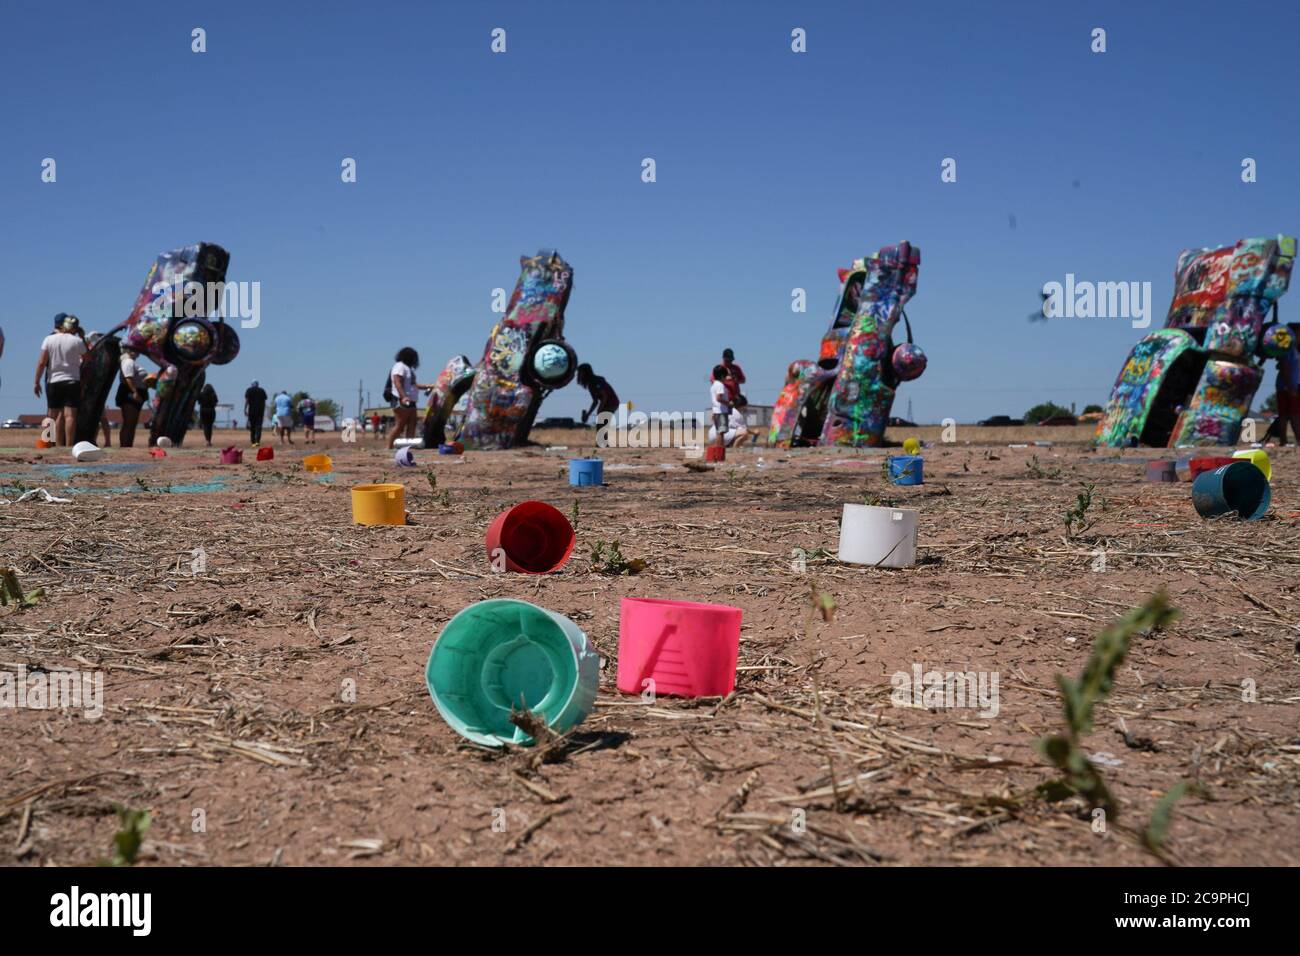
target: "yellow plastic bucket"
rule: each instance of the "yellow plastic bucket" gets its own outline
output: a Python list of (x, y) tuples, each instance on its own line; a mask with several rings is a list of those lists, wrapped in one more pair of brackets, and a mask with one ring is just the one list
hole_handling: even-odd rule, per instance
[(326, 454), (312, 454), (314, 455), (305, 456), (302, 462), (304, 469), (309, 472), (322, 473), (328, 473), (332, 471), (332, 459)]
[(1267, 480), (1271, 482), (1271, 463), (1268, 455), (1263, 449), (1248, 449), (1234, 452), (1233, 457), (1235, 458), (1248, 460), (1262, 472)]
[(405, 525), (404, 486), (400, 484), (366, 484), (352, 487), (352, 506), (354, 523), (365, 525)]

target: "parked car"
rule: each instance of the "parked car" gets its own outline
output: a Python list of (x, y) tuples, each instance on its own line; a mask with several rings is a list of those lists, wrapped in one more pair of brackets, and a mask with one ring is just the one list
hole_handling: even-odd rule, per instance
[(1005, 415), (996, 415), (987, 419), (976, 422), (977, 426), (986, 427), (996, 427), (1019, 426), (1025, 425), (1023, 419), (1014, 419)]
[(1074, 426), (1078, 424), (1078, 420), (1074, 415), (1056, 415), (1038, 421), (1038, 426)]
[(20, 429), (29, 427), (17, 419), (9, 419), (4, 421), (0, 427), (8, 429)]
[(889, 427), (904, 428), (911, 428), (920, 427), (915, 423), (900, 417), (890, 417), (888, 420)]
[(570, 417), (549, 417), (537, 422), (534, 427), (539, 428), (547, 428), (570, 429), (580, 427), (578, 422)]

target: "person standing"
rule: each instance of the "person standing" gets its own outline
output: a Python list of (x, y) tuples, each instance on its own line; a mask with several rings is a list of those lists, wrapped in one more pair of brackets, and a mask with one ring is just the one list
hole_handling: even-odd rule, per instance
[(744, 384), (746, 380), (743, 370), (734, 360), (734, 351), (727, 347), (723, 352), (722, 366), (726, 369), (728, 377), (724, 380), (733, 403), (741, 397), (740, 386)]
[(1300, 445), (1300, 352), (1293, 341), (1288, 350), (1276, 361), (1278, 365), (1275, 396), (1277, 416), (1265, 434), (1264, 441), (1276, 434), (1280, 446), (1286, 446), (1287, 427), (1289, 423), (1296, 437), (1296, 443)]
[(198, 396), (199, 416), (201, 426), (204, 434), (207, 447), (212, 447), (212, 436), (216, 415), (216, 409), (219, 399), (214, 387), (209, 383), (205, 383)]
[(80, 324), (75, 316), (60, 313), (55, 319), (60, 330), (52, 333), (43, 340), (35, 374), (34, 393), (38, 398), (42, 395), (42, 378), (48, 370), (47, 397), (48, 417), (55, 421), (55, 442), (62, 447), (72, 444), (75, 439), (77, 412), (81, 396), (81, 365), (89, 349), (80, 333)]
[(244, 410), (250, 435), (250, 442), (253, 447), (257, 447), (260, 442), (267, 401), (267, 392), (261, 388), (258, 381), (253, 381), (250, 387), (245, 394), (245, 403)]
[(316, 404), (310, 395), (306, 395), (298, 402), (298, 411), (304, 431), (306, 444), (315, 444), (315, 427), (314, 422), (316, 411)]
[(721, 364), (714, 367), (710, 389), (712, 418), (716, 444), (725, 447), (729, 421), (733, 406), (730, 392), (727, 383), (729, 376), (726, 366)]
[(145, 370), (139, 363), (139, 352), (130, 348), (123, 348), (119, 363), (120, 375), (119, 384), (115, 397), (115, 404), (119, 408), (122, 418), (122, 423), (118, 444), (123, 448), (133, 447), (134, 437), (142, 409), (148, 399)]
[(399, 350), (395, 357), (395, 363), (390, 372), (390, 404), (393, 409), (394, 425), (387, 445), (392, 449), (399, 437), (414, 437), (418, 415), (417, 405), (420, 391), (434, 386), (418, 384), (414, 370), (418, 369), (419, 357), (415, 349), (408, 346)]
[(292, 410), (292, 400), (287, 391), (282, 389), (273, 399), (276, 431), (282, 445), (286, 443), (290, 445), (294, 444), (291, 435), (293, 425)]

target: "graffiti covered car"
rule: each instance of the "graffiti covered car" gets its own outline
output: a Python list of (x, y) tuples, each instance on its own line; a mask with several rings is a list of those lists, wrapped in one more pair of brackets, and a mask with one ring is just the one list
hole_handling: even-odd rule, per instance
[(149, 440), (153, 446), (161, 436), (180, 446), (193, 417), (194, 403), (203, 385), (207, 365), (229, 363), (239, 354), (239, 339), (234, 329), (219, 318), (212, 318), (212, 304), (221, 298), (230, 253), (215, 244), (197, 243), (160, 254), (153, 263), (127, 320), (103, 335), (93, 345), (85, 361), (82, 376), (82, 395), (77, 418), (77, 441), (94, 441), (110, 389), (118, 375), (121, 350), (130, 347), (159, 365)]
[(1218, 249), (1183, 250), (1177, 262), (1173, 298), (1164, 327), (1147, 335), (1133, 347), (1116, 381), (1094, 439), (1098, 445), (1117, 447), (1140, 445), (1164, 447), (1237, 443), (1244, 419), (1264, 376), (1263, 359), (1280, 357), (1279, 341), (1291, 342), (1285, 326), (1277, 323), (1277, 302), (1288, 288), (1296, 251), (1296, 238), (1280, 235), (1275, 238), (1248, 238)]
[(424, 426), (425, 445), (439, 443), (444, 435), (448, 417), (462, 396), (467, 396), (465, 414), (456, 437), (466, 448), (508, 448), (525, 442), (545, 395), (569, 383), (577, 372), (577, 355), (563, 338), (564, 315), (572, 287), (572, 268), (556, 251), (543, 249), (534, 256), (520, 257), (521, 273), (502, 319), (493, 327), (479, 362), (471, 367), (466, 356), (454, 356), (439, 375)]
[[(775, 406), (769, 438), (773, 445), (881, 445), (898, 384), (920, 377), (926, 367), (925, 353), (915, 344), (903, 306), (915, 295), (921, 251), (906, 241), (885, 247), (839, 271), (841, 285), (831, 326), (823, 337), (818, 361), (798, 360), (790, 364), (784, 386)], [(893, 330), (901, 317), (907, 330), (907, 342), (894, 346)]]

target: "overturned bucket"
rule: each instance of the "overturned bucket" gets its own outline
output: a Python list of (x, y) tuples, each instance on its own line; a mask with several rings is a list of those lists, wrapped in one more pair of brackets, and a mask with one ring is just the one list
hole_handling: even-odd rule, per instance
[(1193, 481), (1191, 492), (1195, 509), (1203, 518), (1212, 518), (1231, 513), (1246, 521), (1256, 520), (1267, 512), (1271, 501), (1269, 481), (1261, 470), (1248, 460), (1239, 459), (1199, 475)]
[(838, 554), (838, 558), (841, 562), (891, 568), (909, 567), (915, 564), (918, 511), (911, 509), (891, 508), (846, 503), (843, 507)]
[(222, 464), (242, 464), (242, 451), (233, 446), (229, 446), (220, 452), (220, 459)]
[(725, 696), (734, 689), (742, 613), (741, 609), (729, 606), (685, 601), (642, 598), (622, 598), (620, 606), (617, 688), (625, 693), (638, 694), (650, 689), (653, 693), (686, 697)]
[(402, 467), (414, 467), (416, 464), (416, 460), (410, 446), (398, 447), (394, 455), (395, 464)]
[(591, 459), (570, 459), (569, 464), (569, 484), (574, 486), (603, 485), (603, 460), (598, 458)]
[(510, 599), (490, 599), (464, 608), (444, 627), (431, 652), (426, 669), (426, 685), (441, 716), (458, 734), (485, 746), (535, 743), (534, 737), (511, 721), (512, 712), (529, 711), (557, 735), (579, 724), (593, 708), (599, 681), (599, 655), (579, 627), (566, 617), (527, 602)]
[(485, 536), (487, 554), (495, 569), (503, 562), (504, 570), (534, 574), (544, 574), (558, 570), (568, 561), (576, 541), (574, 529), (562, 512), (547, 503), (536, 501), (525, 501), (499, 514), (489, 527)]
[(332, 471), (332, 460), (329, 455), (321, 453), (305, 456), (302, 461), (304, 469), (309, 472), (318, 473), (328, 473)]
[(923, 458), (916, 455), (905, 455), (901, 456), (889, 456), (887, 460), (889, 477), (895, 485), (918, 485), (923, 483)]
[(1234, 452), (1233, 459), (1248, 460), (1258, 468), (1271, 484), (1271, 463), (1267, 452), (1262, 449), (1247, 449)]

